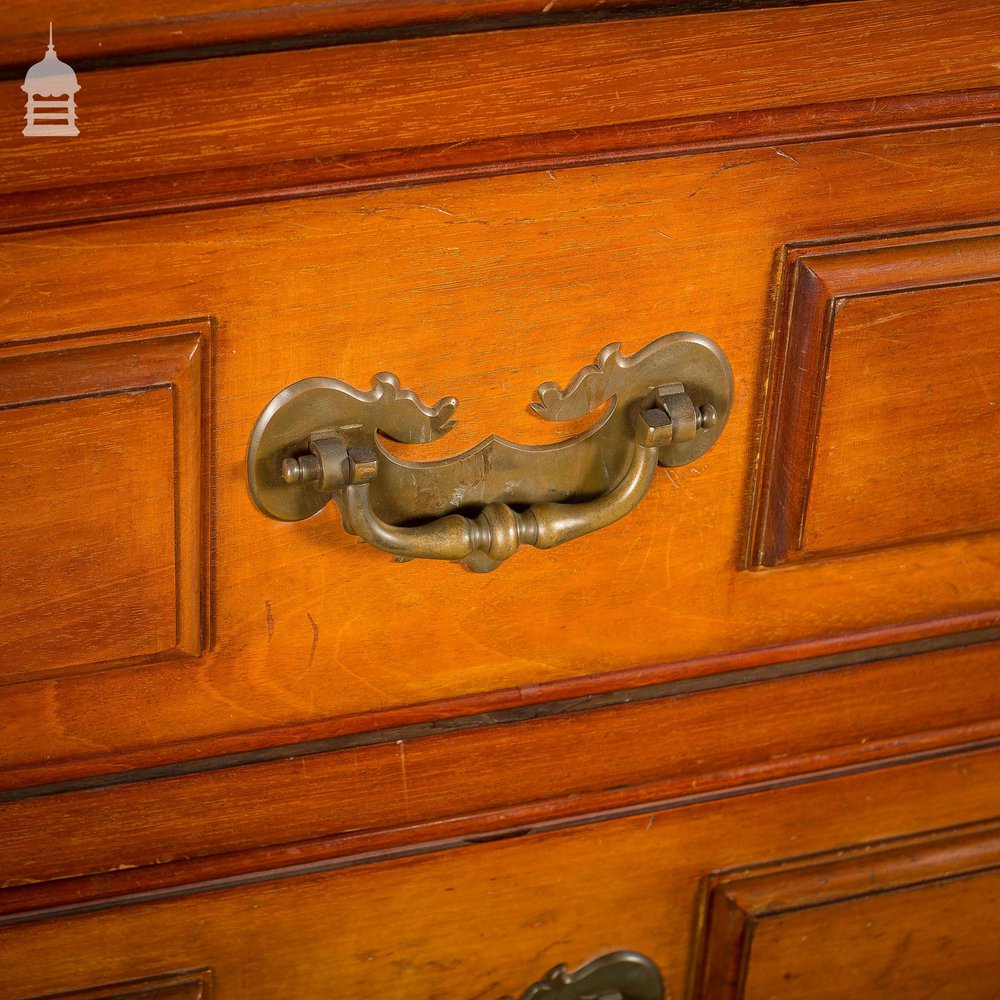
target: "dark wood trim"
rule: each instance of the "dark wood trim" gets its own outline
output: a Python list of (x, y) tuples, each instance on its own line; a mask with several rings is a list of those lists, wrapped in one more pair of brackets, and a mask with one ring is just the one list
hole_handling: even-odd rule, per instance
[(163, 214), (541, 171), (767, 146), (1000, 123), (1000, 87), (953, 93), (920, 94), (773, 109), (767, 108), (673, 120), (651, 121), (432, 146), (381, 150), (370, 153), (285, 161), (60, 188), (57, 198), (48, 190), (25, 191), (0, 197), (0, 234)]
[[(295, 751), (264, 762), (243, 761), (205, 772), (146, 775), (145, 780), (109, 787), (67, 789), (0, 805), (0, 883), (10, 886), (95, 875), (105, 871), (108, 856), (124, 869), (321, 841), (355, 853), (388, 836), (392, 844), (484, 835), (593, 811), (767, 784), (912, 755), (932, 757), (962, 746), (1000, 741), (1000, 688), (987, 685), (972, 702), (966, 693), (995, 668), (1000, 645), (996, 642), (956, 651), (946, 650), (709, 690), (559, 716), (462, 731), (411, 733), (395, 740), (296, 756)], [(591, 753), (592, 748), (615, 746), (614, 754)], [(488, 765), (494, 778), (484, 783), (480, 776)]]
[[(57, 25), (59, 54), (79, 72), (171, 62), (410, 39), (634, 19), (855, 2), (851, 0), (561, 0), (548, 6), (541, 0), (344, 0), (340, 2), (300, 3), (293, 6), (163, 18), (152, 24), (147, 20), (125, 20), (102, 25)], [(41, 24), (38, 35), (0, 35), (0, 80), (22, 78), (26, 68), (38, 59), (46, 25)]]
[(104, 984), (95, 987), (50, 994), (33, 1000), (141, 1000), (145, 998), (152, 1000), (164, 994), (171, 998), (183, 997), (187, 1000), (210, 1000), (214, 995), (214, 971), (210, 968), (179, 970), (175, 972)]
[(60, 918), (263, 883), (475, 846), (489, 841), (521, 837), (773, 791), (801, 785), (958, 758), (994, 755), (1000, 750), (1000, 732), (991, 739), (904, 754), (712, 790), (665, 796), (657, 786), (532, 804), (496, 812), (457, 817), (434, 824), (285, 844), (217, 856), (203, 857), (0, 889), (0, 927)]
[(541, 684), (328, 719), (316, 722), (161, 745), (121, 753), (86, 756), (8, 768), (0, 773), (0, 803), (43, 795), (119, 785), (366, 746), (395, 743), (403, 739), (469, 731), (714, 690), (951, 649), (959, 649), (1000, 640), (1000, 609), (924, 623), (886, 627), (779, 647), (770, 647)]

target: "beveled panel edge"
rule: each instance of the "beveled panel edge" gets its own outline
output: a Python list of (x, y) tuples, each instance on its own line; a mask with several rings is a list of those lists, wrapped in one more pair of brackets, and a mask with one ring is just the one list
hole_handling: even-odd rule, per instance
[(743, 996), (755, 928), (761, 920), (806, 909), (831, 905), (882, 893), (964, 878), (1000, 868), (1000, 818), (886, 840), (855, 844), (817, 855), (784, 859), (757, 866), (711, 874), (703, 879), (700, 895), (700, 939), (694, 942), (688, 992), (689, 1000), (738, 1000)]
[(250, 166), (184, 172), (59, 188), (57, 199), (47, 190), (21, 191), (0, 197), (0, 234), (312, 197), (319, 197), (577, 167), (597, 166), (704, 153), (1000, 123), (1000, 86), (952, 92), (907, 95), (739, 111), (675, 119), (636, 122), (437, 145), (381, 149), (374, 152), (282, 160)]
[(50, 993), (32, 998), (32, 1000), (127, 1000), (136, 996), (138, 991), (154, 990), (158, 993), (169, 990), (171, 998), (182, 996), (187, 1000), (210, 1000), (214, 995), (214, 969), (206, 967), (201, 967), (122, 981), (97, 985), (54, 994)]
[[(954, 536), (938, 535), (902, 538), (896, 543), (831, 552), (806, 552), (802, 545), (830, 351), (838, 308), (851, 298), (1000, 280), (1000, 264), (954, 258), (959, 266), (944, 272), (935, 272), (934, 250), (967, 240), (1000, 247), (1000, 225), (992, 222), (973, 227), (966, 226), (820, 243), (789, 244), (781, 249), (777, 281), (779, 287), (761, 423), (761, 441), (753, 468), (751, 515), (741, 569), (774, 568), (795, 561), (850, 555), (899, 546), (920, 544)], [(983, 532), (961, 532), (962, 538)], [(882, 270), (883, 261), (894, 266)]]
[[(62, 333), (20, 341), (0, 342), (0, 364), (11, 358), (61, 361), (76, 353), (113, 352), (126, 344), (130, 352), (122, 357), (124, 364), (146, 362), (150, 367), (141, 380), (126, 377), (112, 378), (110, 373), (81, 366), (72, 376), (70, 386), (56, 398), (61, 401), (127, 393), (168, 385), (175, 396), (174, 415), (175, 469), (181, 459), (176, 450), (187, 441), (184, 460), (193, 467), (193, 491), (175, 474), (175, 583), (176, 645), (145, 655), (64, 665), (0, 677), (0, 688), (176, 659), (196, 658), (212, 645), (213, 546), (211, 508), (214, 449), (212, 398), (214, 320), (205, 317), (116, 328)], [(22, 408), (45, 404), (50, 399), (32, 394), (6, 405)], [(169, 342), (187, 342), (189, 349), (157, 357), (157, 348)], [(180, 537), (185, 523), (191, 525), (187, 539)]]

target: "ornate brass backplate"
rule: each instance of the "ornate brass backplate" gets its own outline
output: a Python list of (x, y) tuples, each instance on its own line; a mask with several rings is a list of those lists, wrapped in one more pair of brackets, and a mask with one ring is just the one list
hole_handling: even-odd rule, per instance
[(415, 557), (455, 560), (478, 572), (493, 570), (524, 543), (546, 549), (612, 523), (634, 509), (651, 484), (656, 465), (679, 466), (695, 461), (716, 442), (728, 418), (733, 390), (732, 370), (718, 345), (696, 333), (674, 333), (658, 339), (632, 356), (622, 356), (618, 343), (607, 346), (561, 390), (552, 381), (541, 384), (531, 410), (544, 420), (574, 420), (609, 404), (595, 426), (571, 439), (550, 445), (524, 446), (493, 436), (460, 455), (439, 462), (408, 462), (384, 450), (378, 435), (414, 445), (435, 440), (450, 431), (457, 401), (450, 396), (429, 407), (388, 372), (375, 375), (372, 389), (364, 392), (334, 378), (307, 378), (284, 389), (265, 408), (252, 431), (247, 454), (248, 488), (257, 507), (270, 518), (292, 522), (317, 514), (332, 498), (340, 506), (345, 530), (404, 561)]
[(559, 965), (548, 972), (542, 979), (528, 987), (520, 996), (519, 1000), (605, 1000), (663, 1000), (662, 978), (656, 965), (647, 957), (637, 952), (622, 950), (603, 955), (570, 974), (565, 965)]

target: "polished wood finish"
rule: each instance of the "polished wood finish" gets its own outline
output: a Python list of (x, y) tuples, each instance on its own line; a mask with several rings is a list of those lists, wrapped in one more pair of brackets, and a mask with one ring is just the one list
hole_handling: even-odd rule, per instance
[(204, 969), (194, 971), (135, 979), (124, 982), (50, 995), (36, 1000), (209, 1000), (214, 996), (212, 970)]
[(493, 998), (513, 994), (561, 960), (573, 968), (594, 955), (624, 946), (646, 953), (660, 966), (670, 996), (683, 996), (702, 895), (700, 882), (708, 872), (844, 848), (984, 820), (996, 810), (995, 775), (1000, 758), (994, 750), (739, 796), (673, 809), (650, 808), (630, 817), (593, 822), (483, 843), (452, 844), (421, 857), (400, 858), (330, 870), (321, 865), (260, 872), (244, 879), (196, 884), (92, 912), (0, 928), (0, 952), (8, 959), (0, 999), (9, 1000), (43, 992), (129, 978), (137, 967), (149, 971), (181, 965), (213, 967), (218, 998), (325, 997), (335, 988), (344, 996), (411, 1000)]
[[(503, 691), (501, 706), (553, 697), (543, 685), (579, 679), (574, 695), (599, 689), (590, 675), (605, 674), (604, 690), (758, 663), (760, 650), (825, 640), (836, 651), (868, 630), (896, 627), (895, 640), (998, 623), (1000, 536), (964, 535), (857, 555), (852, 562), (814, 560), (787, 574), (740, 571), (772, 325), (775, 255), (784, 244), (897, 231), (903, 216), (915, 231), (980, 220), (994, 209), (991, 162), (996, 126), (825, 142), (461, 182), (429, 188), (213, 210), (10, 236), (0, 247), (10, 340), (189, 315), (214, 316), (216, 369), (215, 644), (198, 660), (130, 668), (127, 684), (111, 669), (23, 686), (0, 705), (8, 738), (0, 741), (6, 767), (73, 760), (85, 738), (91, 755), (131, 753), (147, 745), (211, 739), (268, 729), (270, 745), (289, 741), (280, 729), (337, 718), (325, 734), (385, 726), (385, 715), (412, 705), (408, 723), (437, 717), (435, 702)], [(605, 343), (619, 338), (628, 352), (675, 328), (701, 330), (724, 348), (737, 375), (734, 407), (726, 432), (711, 452), (693, 466), (659, 473), (644, 504), (626, 521), (550, 552), (530, 552), (497, 573), (476, 578), (443, 563), (394, 564), (343, 533), (333, 510), (294, 525), (269, 521), (254, 509), (247, 494), (243, 461), (250, 429), (267, 400), (296, 379), (325, 373), (365, 387), (374, 372), (391, 369), (426, 398), (459, 396), (458, 427), (434, 445), (393, 449), (410, 458), (447, 457), (494, 433), (533, 444), (580, 429), (550, 425), (518, 407), (546, 377), (564, 381)], [(41, 295), (53, 270), (73, 268), (73, 295)], [(901, 174), (933, 182), (947, 162), (952, 182), (929, 199), (918, 182), (900, 188)], [(531, 290), (511, 290), (511, 275), (532, 274)], [(126, 271), (143, 290), (141, 298), (117, 279)], [(854, 182), (860, 162), (866, 165), (864, 186)]]
[(57, 200), (44, 188), (0, 197), (0, 231), (13, 232), (45, 226), (161, 213), (201, 207), (267, 202), (330, 193), (376, 190), (462, 178), (654, 158), (719, 149), (733, 150), (863, 134), (885, 134), (1000, 121), (1000, 90), (988, 87), (944, 94), (916, 94), (774, 108), (762, 108), (671, 119), (516, 135), (511, 138), (471, 140), (431, 146), (286, 160), (147, 177), (61, 189)]
[[(173, 539), (172, 457), (162, 444), (170, 442), (171, 400), (168, 391), (154, 390), (137, 397), (122, 395), (109, 400), (53, 403), (39, 413), (34, 407), (4, 411), (0, 417), (0, 462), (8, 472), (0, 502), (15, 515), (4, 519), (0, 576), (4, 582), (0, 621), (4, 680), (24, 680), (35, 672), (152, 655), (176, 649), (175, 574)], [(135, 495), (146, 502), (135, 508), (141, 519), (122, 520), (119, 510), (94, 503), (96, 491)], [(146, 457), (138, 468), (130, 468), (129, 455), (140, 453)]]
[[(320, 161), (334, 178), (358, 156), (367, 157), (361, 173), (370, 179), (388, 172), (380, 160), (395, 150), (388, 171), (408, 173), (421, 166), (447, 167), (469, 142), (499, 142), (506, 161), (526, 156), (520, 138), (604, 127), (601, 146), (617, 143), (621, 124), (702, 122), (696, 133), (705, 141), (712, 132), (732, 127), (734, 113), (755, 113), (735, 123), (760, 133), (773, 110), (868, 100), (867, 117), (877, 117), (883, 95), (938, 95), (933, 113), (888, 102), (888, 113), (928, 123), (955, 115), (943, 93), (992, 88), (989, 117), (998, 120), (995, 63), (1000, 60), (1000, 12), (991, 0), (956, 5), (945, 0), (864, 0), (743, 13), (734, 12), (403, 40), (377, 49), (364, 45), (240, 56), (88, 72), (77, 102), (82, 129), (68, 158), (63, 145), (23, 142), (24, 95), (18, 79), (0, 83), (0, 134), (6, 135), (0, 182), (0, 215), (35, 219), (66, 197), (58, 188), (194, 174), (207, 185), (219, 171), (226, 177), (214, 200), (233, 196), (231, 171), (277, 172), (288, 187)], [(94, 191), (98, 218), (119, 210), (116, 190)], [(791, 134), (810, 134), (799, 112), (778, 116), (778, 122), (798, 121)], [(725, 51), (724, 66), (701, 55)], [(142, 191), (170, 193), (165, 182)], [(487, 164), (498, 160), (496, 146), (488, 148)], [(457, 79), (465, 79), (460, 99), (454, 99)], [(241, 192), (244, 200), (256, 200), (254, 190)], [(24, 198), (41, 187), (49, 194)]]
[(198, 655), (207, 639), (209, 558), (208, 516), (210, 380), (208, 362), (210, 323), (194, 322), (26, 341), (0, 349), (0, 461), (5, 471), (0, 490), (0, 683), (19, 682), (41, 674), (65, 674), (110, 663), (132, 664), (172, 655)]
[[(943, 988), (973, 998), (996, 979), (995, 851), (1000, 753), (1000, 534), (996, 363), (1000, 11), (994, 2), (871, 0), (834, 4), (682, 3), (363, 0), (251, 8), (235, 0), (173, 0), (147, 25), (116, 1), (88, 9), (55, 0), (56, 44), (80, 74), (80, 137), (53, 141), (21, 137), (23, 66), (38, 57), (34, 12), (17, 3), (1, 35), (0, 188), (0, 562), (0, 998), (78, 997), (490, 999), (619, 947), (647, 952), (662, 968), (669, 996), (900, 996)], [(395, 564), (343, 534), (334, 510), (295, 525), (267, 521), (248, 499), (243, 457), (262, 406), (290, 381), (326, 373), (362, 386), (387, 367), (425, 398), (457, 394), (461, 424), (435, 446), (386, 446), (411, 459), (448, 456), (495, 432), (526, 443), (550, 442), (588, 425), (548, 426), (521, 411), (542, 379), (563, 382), (610, 340), (628, 352), (673, 329), (700, 330), (724, 346), (736, 374), (734, 414), (717, 447), (692, 467), (659, 472), (646, 502), (626, 521), (550, 552), (529, 552), (487, 578), (432, 563)]]
[(970, 829), (925, 835), (886, 844), (863, 844), (802, 860), (791, 860), (709, 879), (704, 954), (692, 998), (813, 998), (827, 1000), (851, 996), (898, 998), (940, 993), (965, 999), (994, 997), (1000, 966), (1000, 827), (993, 821)]
[(910, 543), (945, 534), (966, 534), (1000, 527), (1000, 459), (994, 446), (1000, 423), (1000, 367), (990, 346), (1000, 332), (1000, 238), (993, 228), (954, 233), (942, 232), (862, 243), (790, 249), (786, 258), (782, 325), (773, 348), (769, 406), (750, 558), (752, 565), (773, 566), (787, 561)]
[[(168, 0), (157, 5), (158, 30), (150, 31), (148, 20), (127, 0), (85, 4), (56, 0), (44, 14), (56, 25), (56, 38), (62, 58), (85, 65), (184, 57), (192, 53), (210, 56), (222, 51), (283, 47), (293, 48), (367, 40), (376, 37), (496, 29), (527, 24), (541, 26), (576, 20), (592, 20), (641, 14), (654, 7), (660, 15), (704, 10), (782, 6), (786, 0), (554, 0), (379, 0), (328, 0), (324, 3), (275, 0), (251, 6), (243, 0)], [(0, 30), (3, 58), (0, 67), (31, 63), (44, 40), (37, 7), (28, 0), (10, 0)]]
[[(206, 869), (193, 859), (227, 854), (233, 873), (322, 852), (344, 857), (374, 842), (381, 849), (400, 849), (422, 836), (481, 835), (659, 799), (715, 796), (726, 790), (875, 765), (881, 760), (919, 758), (962, 745), (1000, 740), (1000, 686), (982, 681), (996, 674), (1000, 645), (992, 643), (959, 651), (946, 651), (693, 694), (686, 692), (641, 703), (456, 733), (388, 734), (376, 743), (307, 754), (289, 747), (281, 759), (228, 767), (223, 760), (207, 771), (173, 773), (153, 780), (66, 789), (57, 794), (8, 793), (0, 863), (4, 886), (12, 888), (58, 878), (64, 892), (68, 877), (99, 875), (109, 853), (123, 866), (145, 869), (112, 881), (129, 892), (162, 878), (182, 881)], [(47, 906), (51, 901), (44, 890), (24, 888), (0, 899), (0, 913)], [(81, 879), (72, 885), (74, 901), (82, 902), (110, 886)], [(150, 868), (155, 862), (185, 862), (174, 869)]]

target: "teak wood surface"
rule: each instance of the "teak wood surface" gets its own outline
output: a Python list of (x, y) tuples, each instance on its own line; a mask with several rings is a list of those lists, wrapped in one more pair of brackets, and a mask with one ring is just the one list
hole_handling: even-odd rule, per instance
[[(43, 54), (33, 6), (14, 2), (0, 27), (0, 980), (0, 998), (430, 999), (514, 996), (553, 966), (628, 947), (654, 958), (673, 998), (992, 996), (1000, 979), (996, 865), (1000, 728), (1000, 370), (994, 346), (1000, 333), (1000, 4), (860, 0), (837, 3), (456, 0), (245, 5), (237, 0), (172, 0), (148, 23), (122, 2), (83, 6), (55, 0), (55, 43), (80, 76), (80, 137), (52, 142), (22, 138), (23, 68)], [(570, 436), (590, 423), (544, 424), (525, 410), (539, 381), (568, 379), (612, 340), (629, 352), (677, 328), (706, 333), (726, 350), (737, 378), (733, 416), (717, 446), (691, 467), (659, 472), (647, 499), (620, 524), (548, 552), (526, 551), (486, 578), (429, 561), (400, 565), (344, 534), (335, 510), (294, 525), (268, 521), (250, 503), (243, 474), (247, 436), (264, 403), (297, 378), (331, 374), (363, 388), (385, 368), (426, 399), (458, 395), (460, 424), (435, 446), (387, 446), (410, 459), (448, 457), (494, 433), (532, 444)]]
[[(210, 317), (214, 327), (213, 503), (215, 642), (198, 657), (117, 666), (51, 658), (47, 678), (34, 680), (12, 659), (5, 671), (3, 759), (10, 768), (226, 735), (278, 729), (342, 718), (324, 734), (376, 727), (381, 713), (415, 705), (409, 720), (434, 717), (433, 703), (503, 692), (498, 704), (515, 705), (561, 682), (572, 696), (637, 683), (630, 670), (662, 665), (645, 683), (740, 667), (767, 648), (772, 659), (800, 655), (805, 640), (838, 649), (853, 636), (888, 634), (892, 641), (998, 623), (1000, 538), (993, 531), (929, 538), (907, 511), (935, 499), (933, 482), (914, 477), (889, 443), (881, 451), (898, 490), (879, 513), (891, 547), (754, 573), (739, 567), (750, 526), (783, 246), (866, 234), (891, 247), (903, 227), (932, 241), (995, 216), (996, 126), (820, 142), (443, 184), (435, 187), (222, 209), (7, 236), (0, 246), (9, 341), (28, 349), (35, 339)], [(492, 433), (535, 444), (581, 429), (543, 423), (525, 410), (536, 386), (550, 376), (563, 383), (612, 339), (631, 352), (674, 328), (705, 332), (727, 351), (737, 379), (733, 414), (718, 445), (695, 465), (661, 473), (635, 514), (610, 528), (548, 552), (527, 552), (484, 578), (426, 560), (400, 566), (345, 534), (333, 509), (295, 525), (269, 521), (252, 506), (245, 486), (244, 455), (252, 423), (270, 397), (299, 378), (325, 373), (365, 387), (374, 372), (389, 369), (428, 400), (454, 393), (460, 400), (458, 427), (434, 445), (392, 449), (411, 458), (441, 458), (468, 448)], [(980, 341), (949, 336), (981, 286), (972, 285), (922, 338), (948, 348), (939, 371), (981, 369)], [(919, 405), (893, 413), (900, 434), (925, 440), (954, 433), (950, 415), (935, 425)], [(949, 466), (945, 450), (935, 472), (989, 492), (991, 465)], [(828, 419), (863, 426), (875, 401), (860, 398), (856, 409)], [(843, 370), (834, 356), (831, 371), (875, 388), (863, 364)], [(843, 463), (867, 478), (879, 455), (866, 445), (863, 464)], [(988, 337), (998, 320), (986, 303), (978, 336)], [(982, 441), (998, 418), (984, 399)], [(974, 389), (997, 397), (996, 376), (987, 375)], [(58, 294), (45, 294), (54, 271), (67, 275)], [(109, 498), (96, 480), (92, 502), (98, 510)], [(20, 479), (25, 504), (38, 486)], [(80, 506), (80, 532), (87, 532), (87, 506)], [(949, 185), (926, 194), (945, 172)], [(988, 510), (971, 527), (990, 526)], [(198, 530), (181, 516), (178, 531)]]
[(208, 603), (210, 571), (208, 525), (210, 446), (211, 324), (199, 322), (116, 331), (112, 336), (59, 337), (0, 347), (0, 443), (5, 474), (0, 490), (0, 577), (4, 603), (0, 611), (0, 663), (16, 663), (23, 677), (50, 672), (55, 661), (91, 664), (143, 661), (163, 655), (197, 655), (210, 640)]
[[(0, 950), (8, 977), (0, 986), (0, 999), (9, 1000), (189, 968), (211, 967), (219, 1000), (327, 997), (332, 989), (349, 998), (416, 1000), (490, 998), (513, 995), (560, 961), (574, 967), (597, 954), (625, 946), (649, 955), (662, 971), (670, 997), (683, 997), (704, 909), (704, 878), (710, 873), (846, 850), (870, 852), (890, 838), (926, 839), (937, 830), (979, 823), (996, 813), (995, 775), (1000, 759), (995, 751), (941, 758), (930, 764), (893, 768), (665, 810), (652, 807), (635, 815), (508, 839), (455, 845), (416, 858), (382, 859), (376, 864), (331, 869), (323, 864), (183, 887), (94, 912), (0, 928)], [(968, 940), (956, 935), (938, 951), (942, 967), (968, 985), (997, 972), (997, 948), (980, 955), (969, 948), (996, 926), (995, 902), (983, 891), (968, 918), (981, 917), (984, 929)], [(895, 927), (858, 928), (859, 940), (841, 962), (857, 962), (883, 933), (896, 933)], [(820, 931), (837, 930), (837, 913), (828, 911)], [(870, 867), (874, 883), (880, 867), (877, 859)]]
[[(1000, 521), (1000, 459), (994, 446), (1000, 423), (1000, 375), (991, 345), (1000, 333), (1000, 238), (991, 227), (968, 231), (790, 248), (783, 264), (784, 282), (778, 314), (749, 559), (751, 565), (776, 566), (786, 561), (895, 545), (902, 540), (995, 529)], [(935, 490), (917, 503), (903, 483), (935, 482)], [(939, 414), (918, 431), (904, 417), (922, 410)]]
[[(405, 851), (421, 840), (489, 836), (565, 822), (582, 813), (623, 810), (654, 801), (689, 801), (907, 761), (1000, 741), (1000, 690), (984, 681), (996, 669), (997, 642), (710, 690), (686, 691), (631, 704), (451, 732), (446, 728), (421, 734), (400, 730), (352, 747), (286, 747), (277, 759), (217, 761), (184, 771), (178, 767), (117, 775), (113, 784), (38, 787), (4, 794), (5, 836), (0, 848), (4, 893), (0, 893), (0, 917), (181, 884), (193, 880), (376, 851)], [(103, 874), (109, 856), (120, 870)]]
[(883, 845), (870, 844), (712, 878), (705, 912), (704, 953), (696, 969), (694, 996), (715, 998), (806, 997), (828, 1000), (855, 996), (897, 998), (939, 994), (959, 998), (989, 998), (996, 995), (996, 953), (1000, 940), (1000, 917), (997, 913), (1000, 884), (1000, 827), (994, 822), (903, 839)]

